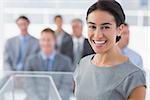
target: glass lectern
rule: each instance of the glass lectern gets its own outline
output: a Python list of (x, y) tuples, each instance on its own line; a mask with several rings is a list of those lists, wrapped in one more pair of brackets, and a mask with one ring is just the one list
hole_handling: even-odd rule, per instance
[(73, 78), (72, 73), (66, 74), (68, 73), (46, 72), (7, 72), (7, 75), (5, 71), (5, 74), (2, 75), (4, 76), (0, 78), (0, 100), (70, 100), (71, 96), (73, 96)]

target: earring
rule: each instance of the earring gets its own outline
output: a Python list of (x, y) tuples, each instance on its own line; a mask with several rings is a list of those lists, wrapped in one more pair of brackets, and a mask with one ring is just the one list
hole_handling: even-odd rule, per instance
[(122, 38), (120, 37), (122, 36), (118, 35), (116, 37), (116, 43)]

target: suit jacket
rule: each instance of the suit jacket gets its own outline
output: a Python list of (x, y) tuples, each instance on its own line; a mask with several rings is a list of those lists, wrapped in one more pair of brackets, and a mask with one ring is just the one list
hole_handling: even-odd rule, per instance
[[(37, 53), (39, 54), (32, 55), (29, 57), (26, 63), (26, 65), (25, 70), (28, 71), (48, 71), (48, 68), (45, 67), (44, 60), (41, 55), (41, 53)], [(73, 71), (71, 69), (71, 62), (69, 58), (61, 54), (56, 53), (52, 67), (52, 70), (50, 71), (54, 71), (57, 72), (55, 71), (60, 72), (69, 72)]]
[[(15, 71), (17, 70), (16, 67), (17, 61), (19, 56), (20, 40), (19, 36), (17, 36), (10, 39), (8, 39), (5, 45), (4, 56), (4, 69), (7, 70)], [(30, 55), (38, 53), (40, 50), (39, 43), (38, 39), (35, 38), (30, 35), (29, 35), (30, 37), (28, 43), (29, 41), (29, 45), (27, 47), (27, 51), (25, 55), (23, 63), (24, 61), (24, 64), (29, 56)]]
[(62, 40), (62, 44), (68, 41), (71, 37), (71, 35), (66, 32), (64, 32), (64, 35)]
[[(26, 88), (28, 92), (27, 93), (29, 98), (25, 100), (34, 100), (35, 98), (30, 98), (32, 97), (36, 97), (36, 99), (37, 100), (49, 100), (49, 90), (48, 88), (50, 87), (47, 79), (34, 78), (33, 80), (29, 80), (30, 84), (28, 82), (27, 88)], [(54, 80), (54, 81), (59, 92), (62, 98), (62, 100), (69, 100), (70, 94), (71, 96), (72, 88), (72, 81), (73, 79), (71, 75), (69, 76), (61, 75), (52, 74), (54, 75), (51, 75)], [(71, 60), (66, 56), (56, 53), (53, 64), (52, 65), (52, 70), (50, 71), (57, 72), (71, 72), (72, 70), (71, 64)], [(39, 54), (31, 56), (27, 61), (26, 66), (26, 71), (48, 71), (48, 68), (45, 67), (44, 61), (40, 53)]]
[[(74, 57), (73, 46), (73, 41), (71, 37), (69, 40), (62, 44), (62, 46), (61, 53), (69, 57), (72, 61), (73, 62), (74, 61)], [(88, 39), (84, 39), (83, 47), (82, 58), (88, 55), (93, 54), (94, 54), (94, 52), (90, 45), (88, 41)]]
[(59, 53), (62, 48), (62, 44), (66, 43), (67, 41), (71, 39), (71, 35), (64, 31), (64, 35), (63, 35), (60, 47), (55, 47), (58, 49)]

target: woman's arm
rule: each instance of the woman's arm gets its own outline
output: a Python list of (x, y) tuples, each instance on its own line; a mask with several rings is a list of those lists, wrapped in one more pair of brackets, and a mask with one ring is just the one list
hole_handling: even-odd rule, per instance
[(145, 100), (146, 93), (146, 89), (145, 86), (140, 86), (136, 88), (131, 92), (131, 93), (128, 99), (129, 100)]

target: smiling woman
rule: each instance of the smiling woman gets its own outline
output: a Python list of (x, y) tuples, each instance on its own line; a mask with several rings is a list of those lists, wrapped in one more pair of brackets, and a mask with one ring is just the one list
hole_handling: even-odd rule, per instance
[(88, 56), (82, 59), (79, 64), (74, 74), (75, 86), (75, 93), (77, 100), (145, 100), (146, 83), (144, 73), (143, 71), (133, 64), (131, 62), (128, 58), (128, 57), (121, 54), (120, 50), (117, 45), (118, 41), (116, 42), (117, 37), (121, 36), (122, 31), (124, 26), (123, 24), (125, 21), (125, 15), (123, 10), (120, 4), (114, 0), (99, 0), (99, 1), (92, 5), (88, 10), (86, 20), (87, 20), (88, 30), (88, 39), (92, 47), (96, 54)]

